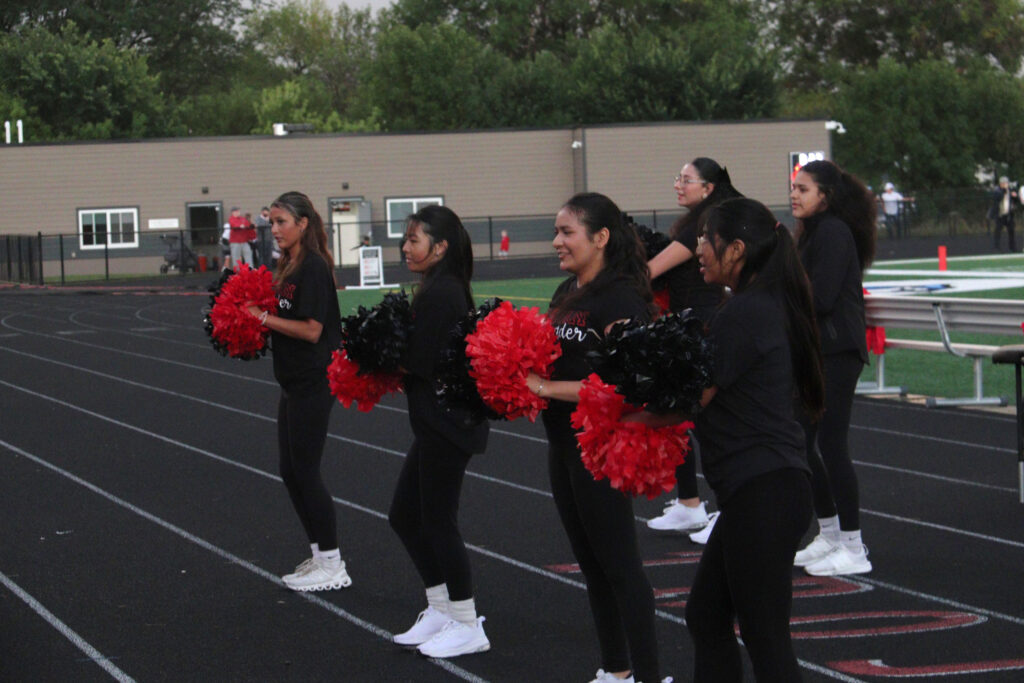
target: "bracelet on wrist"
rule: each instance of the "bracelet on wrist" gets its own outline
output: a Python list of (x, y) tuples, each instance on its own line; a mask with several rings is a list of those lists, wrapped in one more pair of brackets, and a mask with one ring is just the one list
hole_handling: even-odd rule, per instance
[(536, 392), (535, 392), (538, 397), (540, 397), (543, 389), (544, 384), (544, 380), (542, 379), (541, 379), (538, 384)]
[(269, 313), (270, 312), (265, 310), (260, 314), (259, 319), (261, 325), (265, 325)]

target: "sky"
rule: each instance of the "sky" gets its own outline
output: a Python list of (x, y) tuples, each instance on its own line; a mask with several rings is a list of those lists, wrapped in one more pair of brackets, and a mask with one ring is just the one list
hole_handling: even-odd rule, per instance
[(388, 6), (392, 4), (391, 0), (325, 0), (327, 6), (333, 9), (343, 4), (347, 4), (354, 9), (359, 9), (369, 7), (375, 12), (379, 9)]

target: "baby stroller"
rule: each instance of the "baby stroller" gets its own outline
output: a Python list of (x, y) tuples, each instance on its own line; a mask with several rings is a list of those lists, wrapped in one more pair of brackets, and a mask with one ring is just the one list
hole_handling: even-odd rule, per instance
[(167, 246), (167, 250), (164, 255), (164, 263), (160, 265), (160, 273), (164, 274), (173, 269), (182, 272), (196, 272), (198, 268), (198, 260), (195, 254), (187, 244), (181, 244), (179, 236), (175, 234), (166, 234), (159, 237)]

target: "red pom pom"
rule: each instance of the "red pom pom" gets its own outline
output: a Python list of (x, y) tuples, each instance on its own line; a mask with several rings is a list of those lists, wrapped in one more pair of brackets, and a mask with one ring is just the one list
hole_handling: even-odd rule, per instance
[(368, 413), (386, 393), (394, 393), (402, 391), (402, 377), (400, 373), (387, 374), (383, 373), (359, 374), (359, 366), (348, 358), (344, 350), (333, 352), (332, 361), (326, 369), (331, 392), (345, 408), (349, 408), (353, 403), (357, 403), (357, 410)]
[(524, 415), (533, 422), (541, 410), (547, 407), (547, 401), (537, 396), (527, 387), (526, 378), (531, 371), (545, 378), (550, 377), (551, 365), (561, 354), (555, 331), (547, 317), (540, 314), (537, 307), (517, 309), (509, 302), (505, 301), (478, 323), (474, 332), (466, 336), (466, 353), (471, 365), (471, 376), (475, 379), (481, 397), (489, 408), (511, 420)]
[(651, 499), (675, 488), (675, 468), (684, 462), (689, 446), (687, 431), (693, 427), (692, 421), (655, 429), (639, 423), (625, 423), (620, 421), (622, 416), (640, 410), (626, 403), (624, 397), (616, 392), (614, 386), (604, 384), (596, 374), (592, 374), (582, 382), (579, 404), (571, 417), (571, 424), (580, 431), (577, 435), (582, 461), (595, 480), (608, 478), (612, 487), (632, 495), (644, 495)]
[(259, 319), (251, 315), (247, 309), (247, 305), (254, 305), (276, 316), (278, 302), (273, 289), (272, 273), (263, 266), (254, 270), (242, 263), (236, 273), (228, 278), (216, 296), (208, 317), (212, 341), (231, 357), (252, 359), (266, 351), (270, 331), (260, 323)]

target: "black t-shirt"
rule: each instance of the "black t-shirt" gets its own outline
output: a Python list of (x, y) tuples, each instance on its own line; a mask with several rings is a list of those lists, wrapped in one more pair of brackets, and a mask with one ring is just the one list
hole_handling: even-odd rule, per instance
[(307, 254), (298, 270), (277, 286), (278, 305), (276, 314), (283, 319), (292, 320), (314, 319), (324, 326), (318, 342), (312, 343), (272, 331), (272, 343), (275, 379), (288, 393), (306, 393), (317, 389), (327, 382), (326, 369), (330, 362), (332, 352), (339, 347), (341, 335), (340, 314), (336, 287), (331, 269), (323, 258), (315, 254)]
[(795, 468), (809, 472), (806, 455), (803, 430), (796, 420), (793, 370), (783, 306), (772, 294), (754, 289), (736, 294), (723, 306), (712, 321), (710, 334), (715, 350), (713, 369), (717, 393), (708, 405), (697, 417), (696, 424), (700, 438), (703, 473), (721, 505), (744, 483), (760, 475), (780, 469)]
[[(625, 280), (611, 283), (596, 294), (586, 290), (565, 309), (555, 309), (554, 305), (563, 296), (572, 293), (576, 288), (576, 277), (572, 276), (563, 282), (557, 289), (552, 299), (552, 307), (549, 312), (563, 353), (553, 364), (552, 380), (582, 380), (593, 372), (585, 357), (587, 352), (596, 349), (598, 341), (604, 336), (607, 327), (617, 321), (627, 319), (649, 319), (649, 307), (640, 294)], [(577, 404), (570, 402), (551, 400), (548, 409), (543, 412), (543, 419), (550, 439), (557, 438), (564, 440), (572, 437), (574, 433), (569, 422), (570, 416)]]
[(434, 388), (435, 367), (449, 340), (450, 333), (460, 320), (470, 311), (471, 305), (458, 278), (448, 274), (441, 274), (424, 284), (414, 299), (412, 307), (413, 319), (413, 330), (403, 365), (408, 372), (405, 378), (405, 389), (408, 399), (410, 422), (414, 432), (420, 438), (433, 435), (443, 437), (467, 453), (479, 453), (485, 449), (490, 424), (469, 419), (469, 415), (460, 411), (447, 410), (440, 405)]
[(667, 279), (671, 312), (680, 312), (690, 307), (697, 316), (706, 322), (711, 319), (724, 297), (724, 287), (706, 283), (699, 269), (699, 263), (696, 255), (698, 236), (698, 225), (696, 219), (684, 223), (674, 241), (683, 245), (695, 255), (690, 259), (666, 272), (663, 276)]

